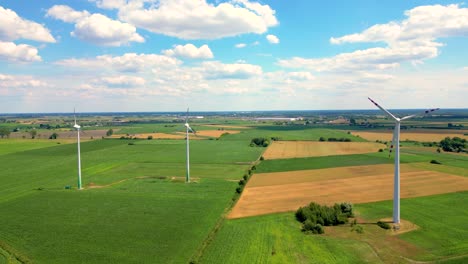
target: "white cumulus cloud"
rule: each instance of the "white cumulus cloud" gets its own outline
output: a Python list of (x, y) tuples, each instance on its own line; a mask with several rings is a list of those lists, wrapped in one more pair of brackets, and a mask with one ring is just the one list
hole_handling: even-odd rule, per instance
[(226, 64), (216, 61), (211, 61), (207, 62), (202, 62), (202, 70), (204, 73), (205, 78), (210, 79), (248, 79), (262, 74), (262, 69), (260, 66), (256, 65), (242, 63)]
[(116, 76), (107, 76), (99, 78), (94, 80), (93, 83), (100, 84), (104, 85), (111, 88), (124, 88), (139, 87), (144, 86), (146, 82), (144, 78), (136, 76), (120, 75)]
[(95, 70), (93, 69), (111, 70), (121, 72), (138, 72), (150, 69), (172, 67), (181, 64), (181, 62), (175, 58), (163, 55), (151, 54), (145, 54), (127, 53), (121, 56), (102, 55), (95, 58), (79, 59), (67, 59), (55, 62), (56, 64), (68, 67), (71, 67)]
[(38, 50), (34, 47), (29, 45), (23, 44), (18, 45), (12, 42), (0, 42), (0, 60), (3, 60), (19, 62), (26, 62), (41, 61), (41, 57), (38, 54)]
[(244, 43), (239, 43), (234, 46), (237, 48), (245, 48), (247, 45)]
[(115, 20), (113, 20), (104, 15), (98, 13), (90, 14), (86, 11), (77, 11), (67, 6), (61, 5), (57, 5), (50, 8), (47, 13), (48, 16), (61, 20), (68, 23), (75, 23), (75, 28), (71, 35), (81, 40), (98, 45), (107, 46), (120, 46), (128, 44), (130, 42), (145, 42), (144, 38), (136, 32), (136, 28), (132, 25)]
[(314, 79), (313, 75), (309, 72), (289, 72), (288, 75), (289, 79), (300, 81), (308, 80), (312, 80)]
[(91, 2), (95, 2), (97, 7), (105, 9), (117, 9), (125, 5), (126, 5), (127, 1), (125, 0), (88, 0)]
[(194, 59), (209, 59), (214, 57), (213, 54), (208, 45), (203, 45), (198, 48), (192, 44), (188, 43), (190, 44), (182, 45), (177, 45), (172, 49), (162, 51), (164, 52), (162, 53), (168, 56), (173, 56)]
[(209, 3), (205, 0), (160, 0), (149, 6), (145, 6), (143, 1), (131, 1), (126, 5), (119, 7), (119, 18), (122, 20), (152, 32), (185, 39), (216, 39), (250, 33), (261, 34), (267, 31), (271, 27), (278, 25), (274, 10), (270, 8), (270, 6), (244, 0), (237, 0), (217, 4)]
[(278, 37), (274, 35), (269, 34), (269, 35), (266, 36), (266, 40), (267, 39), (269, 43), (274, 44), (278, 44), (280, 41)]
[(0, 41), (11, 41), (19, 39), (26, 39), (35, 41), (52, 43), (57, 42), (51, 34), (49, 30), (42, 25), (35, 22), (24, 19), (18, 16), (14, 11), (10, 9), (6, 9), (0, 6)]

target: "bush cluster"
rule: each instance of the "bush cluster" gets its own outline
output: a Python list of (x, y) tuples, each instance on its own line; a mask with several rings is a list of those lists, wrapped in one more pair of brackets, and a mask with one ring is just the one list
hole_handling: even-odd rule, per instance
[(455, 137), (451, 138), (449, 137), (444, 138), (439, 144), (442, 149), (447, 152), (468, 152), (466, 139), (463, 139), (459, 137)]
[(322, 226), (333, 226), (347, 223), (349, 217), (353, 217), (353, 211), (352, 204), (344, 202), (339, 204), (337, 203), (332, 206), (323, 206), (313, 202), (307, 206), (301, 207), (296, 211), (295, 215), (297, 220), (303, 224), (302, 229), (304, 231), (311, 232), (315, 234), (322, 234), (324, 231)]
[(270, 143), (270, 141), (268, 139), (264, 138), (253, 138), (250, 143), (251, 148), (252, 147), (256, 146), (261, 147), (267, 147)]
[(378, 221), (377, 224), (378, 226), (384, 229), (390, 229), (391, 227), (388, 223), (380, 221)]
[(327, 139), (324, 137), (320, 137), (319, 140), (320, 141), (338, 142), (351, 142), (351, 139), (347, 138), (336, 138), (332, 137)]

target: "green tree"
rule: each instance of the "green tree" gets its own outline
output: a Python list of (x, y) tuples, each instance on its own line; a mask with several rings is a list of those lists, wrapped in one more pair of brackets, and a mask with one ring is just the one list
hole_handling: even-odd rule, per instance
[(37, 131), (36, 130), (32, 130), (28, 133), (30, 133), (32, 139), (36, 139), (35, 138), (37, 134)]
[(58, 134), (54, 132), (53, 134), (49, 136), (49, 139), (57, 139), (58, 138)]
[(11, 133), (9, 129), (5, 127), (0, 127), (0, 137), (3, 138), (6, 136), (8, 138), (10, 134)]
[(110, 129), (106, 132), (106, 136), (112, 136), (113, 134), (113, 129), (112, 128)]

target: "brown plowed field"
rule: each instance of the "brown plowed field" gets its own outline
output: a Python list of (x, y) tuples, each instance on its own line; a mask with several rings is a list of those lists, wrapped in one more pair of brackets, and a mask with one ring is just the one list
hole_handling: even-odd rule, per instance
[[(429, 132), (425, 132), (401, 131), (400, 137), (400, 141), (410, 140), (414, 141), (427, 142), (437, 142), (444, 139), (446, 137), (458, 137), (468, 139), (468, 136), (463, 135), (463, 132), (451, 133), (447, 133), (446, 131), (439, 133)], [(351, 131), (352, 135), (358, 136), (367, 140), (372, 141), (380, 140), (387, 141), (392, 141), (392, 135), (393, 131), (372, 132), (368, 131)]]
[(268, 148), (263, 155), (264, 159), (279, 159), (296, 158), (320, 156), (336, 155), (357, 154), (376, 152), (380, 149), (387, 147), (383, 144), (371, 142), (326, 142), (304, 141), (274, 141)]
[[(288, 183), (279, 173), (269, 173), (272, 181), (268, 186), (266, 181), (267, 175), (258, 174), (254, 175), (244, 190), (240, 199), (231, 212), (228, 218), (236, 218), (281, 212), (292, 211), (313, 201), (322, 204), (330, 205), (339, 202), (364, 203), (393, 199), (393, 178), (392, 165), (377, 165), (373, 166), (362, 166), (313, 170), (308, 171), (309, 178), (300, 183), (295, 176), (296, 172), (301, 177), (305, 177), (305, 171), (294, 171), (288, 172), (292, 183)], [(401, 173), (401, 197), (405, 198), (423, 196), (468, 190), (468, 178), (432, 171), (419, 171), (413, 168), (409, 170), (405, 167), (405, 172)], [(337, 177), (338, 168), (342, 170), (343, 177)], [(324, 176), (327, 171), (330, 172), (331, 177), (324, 180)], [(264, 177), (260, 180), (255, 180), (256, 176)], [(371, 175), (370, 170), (376, 172)]]

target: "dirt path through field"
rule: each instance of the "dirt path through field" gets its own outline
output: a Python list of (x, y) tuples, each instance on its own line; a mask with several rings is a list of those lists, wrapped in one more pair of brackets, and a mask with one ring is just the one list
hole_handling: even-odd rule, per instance
[[(292, 211), (313, 201), (322, 204), (332, 204), (345, 201), (353, 203), (364, 203), (393, 199), (393, 172), (381, 174), (377, 174), (362, 176), (356, 173), (354, 178), (350, 174), (346, 177), (334, 177), (326, 179), (319, 175), (316, 180), (309, 180), (308, 182), (275, 184), (254, 187), (248, 184), (244, 190), (240, 199), (231, 212), (228, 218), (236, 218), (281, 212)], [(405, 198), (423, 196), (468, 190), (468, 178), (431, 171), (415, 171), (405, 171), (401, 175), (401, 197)], [(321, 170), (309, 170), (312, 179), (316, 172)], [(254, 184), (257, 175), (254, 175), (252, 179)], [(292, 175), (296, 172), (288, 172)]]

